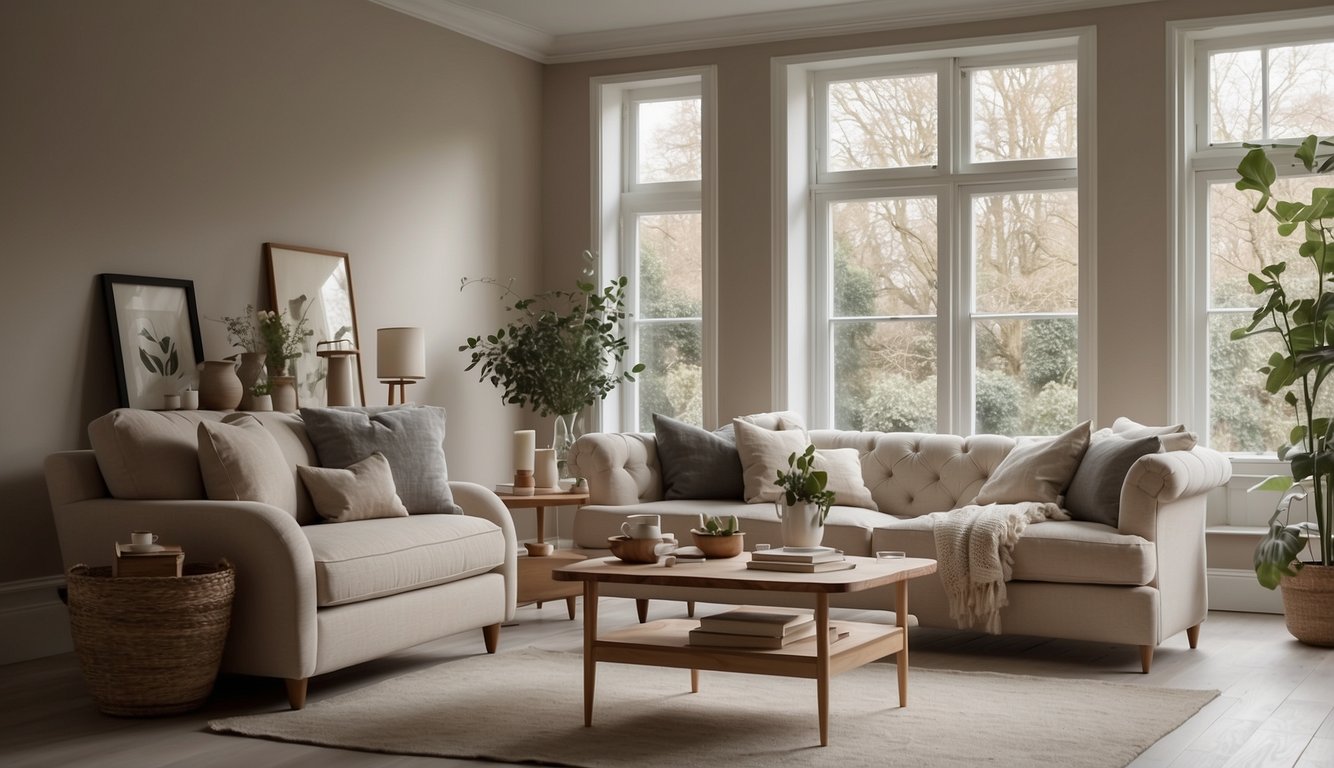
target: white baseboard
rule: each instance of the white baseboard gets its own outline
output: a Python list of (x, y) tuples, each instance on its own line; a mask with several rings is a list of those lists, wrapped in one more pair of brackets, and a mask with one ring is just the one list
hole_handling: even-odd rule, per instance
[(16, 581), (0, 584), (0, 627), (4, 628), (0, 633), (0, 665), (69, 652), (73, 649), (70, 632), (68, 611), (58, 597), (57, 589), (66, 583), (62, 575), (44, 578)]
[(1210, 610), (1216, 610), (1279, 614), (1283, 614), (1282, 597), (1278, 590), (1267, 590), (1259, 584), (1253, 571), (1248, 569), (1232, 569), (1208, 568), (1207, 573), (1208, 601)]

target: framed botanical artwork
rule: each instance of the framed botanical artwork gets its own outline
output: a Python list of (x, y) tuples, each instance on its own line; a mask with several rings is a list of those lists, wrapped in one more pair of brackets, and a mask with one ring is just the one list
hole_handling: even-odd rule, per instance
[(204, 360), (193, 281), (188, 280), (101, 273), (100, 278), (106, 306), (114, 356), (120, 405), (131, 408), (160, 409), (164, 407), (164, 395), (179, 393), (196, 383), (196, 366)]
[[(271, 305), (276, 313), (286, 311), (294, 323), (304, 318), (311, 334), (305, 338), (301, 355), (295, 361), (295, 370), (290, 372), (297, 380), (299, 402), (304, 405), (324, 405), (327, 401), (329, 360), (317, 355), (317, 345), (326, 350), (335, 341), (339, 348), (356, 352), (360, 347), (348, 254), (329, 250), (265, 242), (263, 249), (269, 271)], [(351, 374), (356, 380), (339, 386), (340, 390), (350, 390), (352, 405), (365, 405), (365, 397), (360, 356), (354, 353)]]

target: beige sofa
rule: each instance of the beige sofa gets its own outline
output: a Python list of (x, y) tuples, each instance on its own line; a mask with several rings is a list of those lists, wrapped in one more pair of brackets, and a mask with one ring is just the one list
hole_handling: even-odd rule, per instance
[(222, 670), (285, 679), (292, 708), (304, 706), (308, 678), (465, 630), (482, 628), (487, 652), (495, 652), (501, 623), (514, 617), (516, 587), (516, 541), (510, 515), (495, 494), (479, 484), (448, 482), (461, 514), (426, 514), (322, 524), (297, 476), (297, 465), (318, 466), (318, 458), (296, 414), (252, 413), (276, 441), (287, 464), (276, 475), (297, 484), (294, 510), (255, 501), (222, 501), (205, 499), (198, 452), (199, 421), (222, 421), (226, 413), (202, 411), (154, 412), (122, 409), (90, 424), (95, 450), (59, 452), (46, 458), (45, 472), (65, 566), (109, 564), (115, 541), (127, 541), (130, 530), (152, 530), (166, 543), (181, 545), (191, 563), (228, 559), (236, 569), (236, 593)]
[[(1000, 614), (1004, 633), (1130, 644), (1140, 647), (1143, 672), (1149, 671), (1155, 646), (1184, 629), (1193, 648), (1207, 611), (1204, 533), (1206, 493), (1230, 479), (1230, 464), (1221, 454), (1203, 447), (1144, 455), (1132, 465), (1121, 489), (1118, 525), (1077, 521), (1050, 521), (1029, 525), (1014, 549), (1013, 579), (1007, 586), (1009, 604)], [(870, 555), (879, 550), (904, 550), (909, 557), (936, 557), (931, 518), (924, 515), (968, 505), (1015, 444), (1009, 437), (811, 430), (810, 439), (817, 448), (856, 448), (861, 458), (862, 476), (878, 510), (835, 506), (830, 513), (822, 543), (856, 555)], [(604, 433), (581, 436), (572, 448), (572, 471), (589, 481), (590, 503), (577, 511), (573, 534), (576, 546), (599, 553), (629, 513), (660, 513), (663, 529), (686, 541), (700, 513), (738, 515), (750, 550), (758, 543), (781, 545), (779, 521), (773, 504), (748, 504), (738, 500), (665, 500), (654, 434)], [(937, 575), (912, 582), (910, 609), (922, 626), (955, 628), (946, 594)], [(731, 603), (756, 597), (666, 588), (607, 585), (606, 594), (639, 599), (642, 619), (649, 598)], [(892, 590), (849, 594), (839, 606), (888, 609), (893, 605)]]

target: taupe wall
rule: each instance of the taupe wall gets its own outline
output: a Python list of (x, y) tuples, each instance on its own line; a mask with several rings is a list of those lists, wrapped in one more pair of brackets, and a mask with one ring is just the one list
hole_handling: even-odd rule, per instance
[[(371, 402), (384, 402), (385, 389), (374, 380), (374, 330), (383, 325), (421, 325), (428, 330), (429, 378), (412, 388), (411, 398), (448, 407), (450, 475), (487, 482), (502, 481), (509, 454), (505, 435), (524, 415), (502, 406), (494, 389), (462, 371), (465, 359), (455, 348), (466, 335), (498, 327), (501, 313), (494, 295), (474, 288), (460, 295), (461, 276), (534, 274), (539, 268), (541, 67), (530, 61), (363, 0), (11, 0), (0, 5), (0, 316), (7, 331), (0, 387), (0, 582), (59, 574), (60, 562), (41, 472), (42, 456), (52, 451), (86, 446), (86, 422), (117, 405), (103, 308), (95, 278), (101, 271), (194, 279), (201, 316), (218, 318), (268, 297), (260, 244), (269, 240), (349, 252)], [(220, 323), (204, 321), (204, 348), (211, 359), (230, 354)]]
[(1086, 12), (719, 49), (547, 67), (545, 86), (543, 233), (551, 254), (577, 254), (589, 241), (589, 77), (713, 64), (718, 76), (719, 410), (720, 418), (787, 405), (771, 402), (772, 219), (770, 205), (770, 59), (778, 56), (1089, 26), (1097, 27), (1097, 280), (1098, 423), (1123, 415), (1156, 424), (1169, 417), (1170, 288), (1169, 223), (1166, 25), (1169, 21), (1324, 5), (1310, 0), (1166, 0)]

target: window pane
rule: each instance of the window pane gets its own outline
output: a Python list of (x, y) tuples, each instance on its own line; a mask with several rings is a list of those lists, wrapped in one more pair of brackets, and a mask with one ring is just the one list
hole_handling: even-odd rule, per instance
[[(1257, 298), (1247, 280), (1248, 273), (1258, 273), (1263, 266), (1281, 261), (1289, 264), (1283, 280), (1290, 294), (1312, 296), (1315, 291), (1315, 271), (1308, 261), (1299, 256), (1297, 249), (1305, 236), (1299, 231), (1284, 239), (1277, 233), (1277, 221), (1267, 213), (1252, 213), (1252, 206), (1258, 199), (1258, 193), (1237, 191), (1232, 180), (1210, 184), (1208, 217), (1210, 308), (1257, 307)], [(1317, 177), (1298, 177), (1280, 180), (1273, 187), (1279, 199), (1310, 201), (1311, 190), (1318, 186), (1328, 186), (1330, 180)]]
[(643, 318), (701, 318), (702, 296), (702, 262), (701, 213), (646, 214), (637, 218), (639, 301), (637, 316)]
[(1002, 161), (1075, 156), (1077, 145), (1077, 64), (1066, 62), (1000, 67), (971, 70), (972, 159), (977, 162)]
[(638, 325), (638, 361), (646, 366), (645, 371), (637, 376), (638, 388), (638, 429), (652, 431), (652, 413), (657, 413), (697, 425), (703, 425), (702, 411), (701, 334), (699, 321), (678, 322)]
[(930, 73), (830, 82), (827, 91), (828, 171), (845, 171), (865, 169), (931, 166), (936, 165), (938, 137), (937, 75)]
[(1231, 330), (1247, 324), (1250, 313), (1221, 313), (1209, 315), (1208, 336), (1210, 376), (1209, 401), (1209, 446), (1219, 451), (1257, 453), (1272, 452), (1285, 442), (1289, 429), (1294, 423), (1291, 411), (1283, 401), (1283, 393), (1271, 395), (1264, 390), (1264, 376), (1257, 372), (1274, 350), (1274, 336), (1270, 335), (1233, 341), (1229, 337)]
[(900, 315), (934, 315), (936, 311), (938, 272), (937, 239), (937, 203), (934, 197), (839, 202), (830, 205), (830, 225), (833, 254), (834, 315), (845, 317)]
[(1209, 143), (1224, 143), (1263, 138), (1262, 109), (1262, 56), (1258, 50), (1213, 53), (1209, 57)]
[(692, 181), (701, 179), (701, 100), (697, 97), (676, 100), (637, 102), (637, 156), (636, 179), (640, 183)]
[(834, 323), (833, 329), (835, 429), (935, 432), (937, 427), (936, 384), (937, 359), (935, 321), (895, 321)]
[(974, 322), (976, 359), (975, 400), (975, 433), (991, 433), (1011, 435), (1049, 435), (1061, 433), (1077, 424), (1077, 321), (1073, 318), (1039, 319), (981, 319)]
[(1074, 190), (977, 195), (973, 199), (974, 248), (976, 269), (975, 286), (975, 306), (977, 312), (1066, 312), (1077, 308), (1078, 282), (1078, 214), (1077, 194)]
[(1325, 136), (1334, 131), (1334, 43), (1319, 43), (1270, 49), (1269, 79), (1270, 97), (1270, 138), (1302, 138), (1311, 134)]

